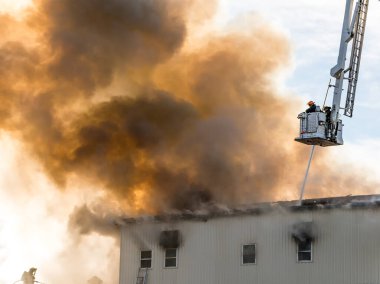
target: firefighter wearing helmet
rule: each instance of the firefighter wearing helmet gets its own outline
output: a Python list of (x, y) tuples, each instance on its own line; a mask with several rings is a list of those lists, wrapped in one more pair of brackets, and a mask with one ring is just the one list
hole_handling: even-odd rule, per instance
[(30, 271), (24, 271), (23, 275), (21, 280), (22, 280), (24, 284), (34, 284), (35, 282), (35, 277), (36, 271), (37, 269), (33, 267), (28, 270)]
[(315, 112), (317, 111), (317, 107), (315, 103), (316, 102), (310, 101), (306, 104), (310, 107), (307, 109), (306, 108), (306, 113), (310, 113)]

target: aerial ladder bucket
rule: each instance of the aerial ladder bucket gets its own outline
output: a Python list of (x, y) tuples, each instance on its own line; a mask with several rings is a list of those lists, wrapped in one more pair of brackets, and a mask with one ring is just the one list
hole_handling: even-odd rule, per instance
[[(317, 111), (309, 113), (304, 112), (297, 115), (300, 122), (300, 132), (299, 137), (295, 138), (295, 141), (308, 145), (331, 146), (344, 145), (342, 133), (343, 129), (343, 124), (340, 118), (340, 110), (344, 109), (344, 116), (352, 117), (354, 106), (356, 90), (357, 85), (366, 24), (368, 11), (369, 0), (357, 0), (353, 13), (353, 0), (346, 0), (346, 8), (343, 23), (339, 53), (337, 63), (329, 72), (335, 81), (334, 85), (328, 85), (334, 87), (334, 93), (332, 107), (327, 107), (323, 106), (323, 109), (317, 109)], [(348, 45), (352, 40), (351, 53), (349, 60), (349, 65), (347, 69), (345, 67)], [(346, 85), (346, 102), (344, 108), (340, 107), (342, 92)], [(348, 71), (348, 78), (344, 76)], [(345, 80), (349, 82), (344, 84)]]

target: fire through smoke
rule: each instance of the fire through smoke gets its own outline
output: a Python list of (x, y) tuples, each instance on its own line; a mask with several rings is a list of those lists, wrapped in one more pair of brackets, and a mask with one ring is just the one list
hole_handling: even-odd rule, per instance
[(74, 175), (105, 188), (109, 197), (128, 204), (139, 212), (158, 212), (169, 209), (197, 209), (201, 204), (213, 201), (231, 204), (245, 200), (248, 193), (251, 200), (272, 199), (293, 171), (285, 173), (282, 165), (304, 157), (294, 146), (287, 150), (283, 143), (267, 143), (289, 135), (293, 129), (285, 122), (290, 114), (278, 110), (285, 106), (285, 100), (275, 95), (272, 86), (271, 74), (281, 68), (281, 62), (287, 62), (289, 49), (283, 37), (259, 24), (246, 34), (233, 33), (221, 36), (212, 36), (194, 50), (187, 48), (187, 27), (190, 22), (189, 8), (197, 9), (197, 3), (172, 1), (70, 1), (42, 1), (36, 1), (27, 18), (27, 27), (34, 35), (34, 42), (4, 41), (0, 50), (1, 72), (2, 127), (19, 135), (32, 153), (44, 167), (47, 174), (59, 185), (65, 187), (66, 180)]
[[(43, 166), (47, 175), (63, 188), (70, 177), (76, 176), (106, 190), (109, 199), (116, 200), (130, 213), (156, 213), (170, 209), (193, 210), (212, 201), (232, 205), (237, 203), (295, 197), (297, 182), (306, 154), (305, 149), (291, 142), (296, 130), (292, 100), (276, 95), (272, 77), (288, 63), (289, 48), (282, 36), (258, 21), (254, 21), (251, 31), (235, 32), (218, 36), (212, 35), (194, 45), (188, 31), (196, 10), (205, 7), (195, 1), (75, 1), (71, 0), (55, 1), (38, 0), (29, 10), (23, 23), (4, 15), (1, 19), (4, 27), (15, 26), (22, 36), (27, 30), (29, 34), (27, 43), (22, 37), (15, 41), (15, 34), (6, 28), (2, 32), (3, 41), (0, 50), (1, 74), (0, 89), (2, 128), (17, 135)], [(210, 12), (215, 6), (209, 4)]]
[[(85, 204), (76, 208), (70, 216), (69, 228), (78, 228), (81, 235), (96, 231), (102, 234), (110, 234), (108, 225), (111, 213), (154, 214), (169, 210), (196, 210), (214, 202), (229, 205), (267, 200), (296, 198), (298, 185), (307, 155), (307, 149), (292, 142), (297, 129), (295, 102), (284, 95), (279, 96), (274, 85), (276, 75), (289, 64), (290, 49), (285, 38), (262, 22), (253, 20), (250, 30), (194, 37), (194, 31), (205, 25), (216, 7), (214, 1), (205, 5), (203, 1), (174, 1), (64, 0), (58, 1), (36, 0), (21, 20), (5, 15), (0, 16), (0, 127), (21, 141), (31, 156), (39, 162), (45, 174), (64, 190), (72, 180), (82, 180), (103, 192), (102, 209)], [(309, 190), (315, 194), (328, 191), (333, 181), (338, 190), (347, 185), (352, 189), (359, 183), (354, 176), (337, 178), (320, 159), (315, 162), (317, 181)]]

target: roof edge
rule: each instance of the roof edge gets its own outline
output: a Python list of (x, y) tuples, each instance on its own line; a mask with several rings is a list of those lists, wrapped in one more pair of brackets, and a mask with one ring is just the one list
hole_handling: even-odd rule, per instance
[(352, 195), (333, 197), (306, 199), (299, 205), (299, 200), (283, 201), (269, 202), (255, 203), (248, 205), (240, 205), (233, 208), (219, 204), (207, 204), (201, 209), (194, 211), (184, 210), (186, 211), (173, 211), (153, 216), (154, 215), (149, 215), (134, 217), (129, 217), (127, 216), (121, 217), (114, 223), (120, 226), (144, 222), (168, 222), (184, 220), (194, 220), (207, 222), (210, 219), (221, 217), (249, 215), (259, 215), (272, 212), (276, 210), (287, 210), (290, 212), (296, 212), (320, 210), (343, 209), (347, 209), (380, 208), (380, 195)]

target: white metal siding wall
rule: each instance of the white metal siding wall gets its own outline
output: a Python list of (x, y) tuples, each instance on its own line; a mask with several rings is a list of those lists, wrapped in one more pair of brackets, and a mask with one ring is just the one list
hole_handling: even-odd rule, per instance
[[(182, 221), (170, 223), (140, 224), (128, 225), (122, 228), (120, 280), (120, 284), (135, 284), (139, 263), (140, 249), (151, 249), (153, 253), (153, 268), (149, 270), (148, 284), (230, 284), (235, 283), (280, 284), (371, 284), (380, 283), (380, 211), (367, 209), (339, 210), (335, 209), (294, 213), (278, 212), (254, 216), (235, 216), (211, 219), (206, 222), (198, 221)], [(296, 263), (296, 245), (291, 236), (291, 228), (293, 224), (301, 221), (313, 221), (317, 227), (317, 237), (313, 245), (313, 263)], [(184, 240), (178, 254), (178, 268), (164, 268), (164, 252), (158, 245), (159, 232), (170, 229), (179, 229)], [(256, 243), (256, 265), (241, 265), (241, 244)]]

